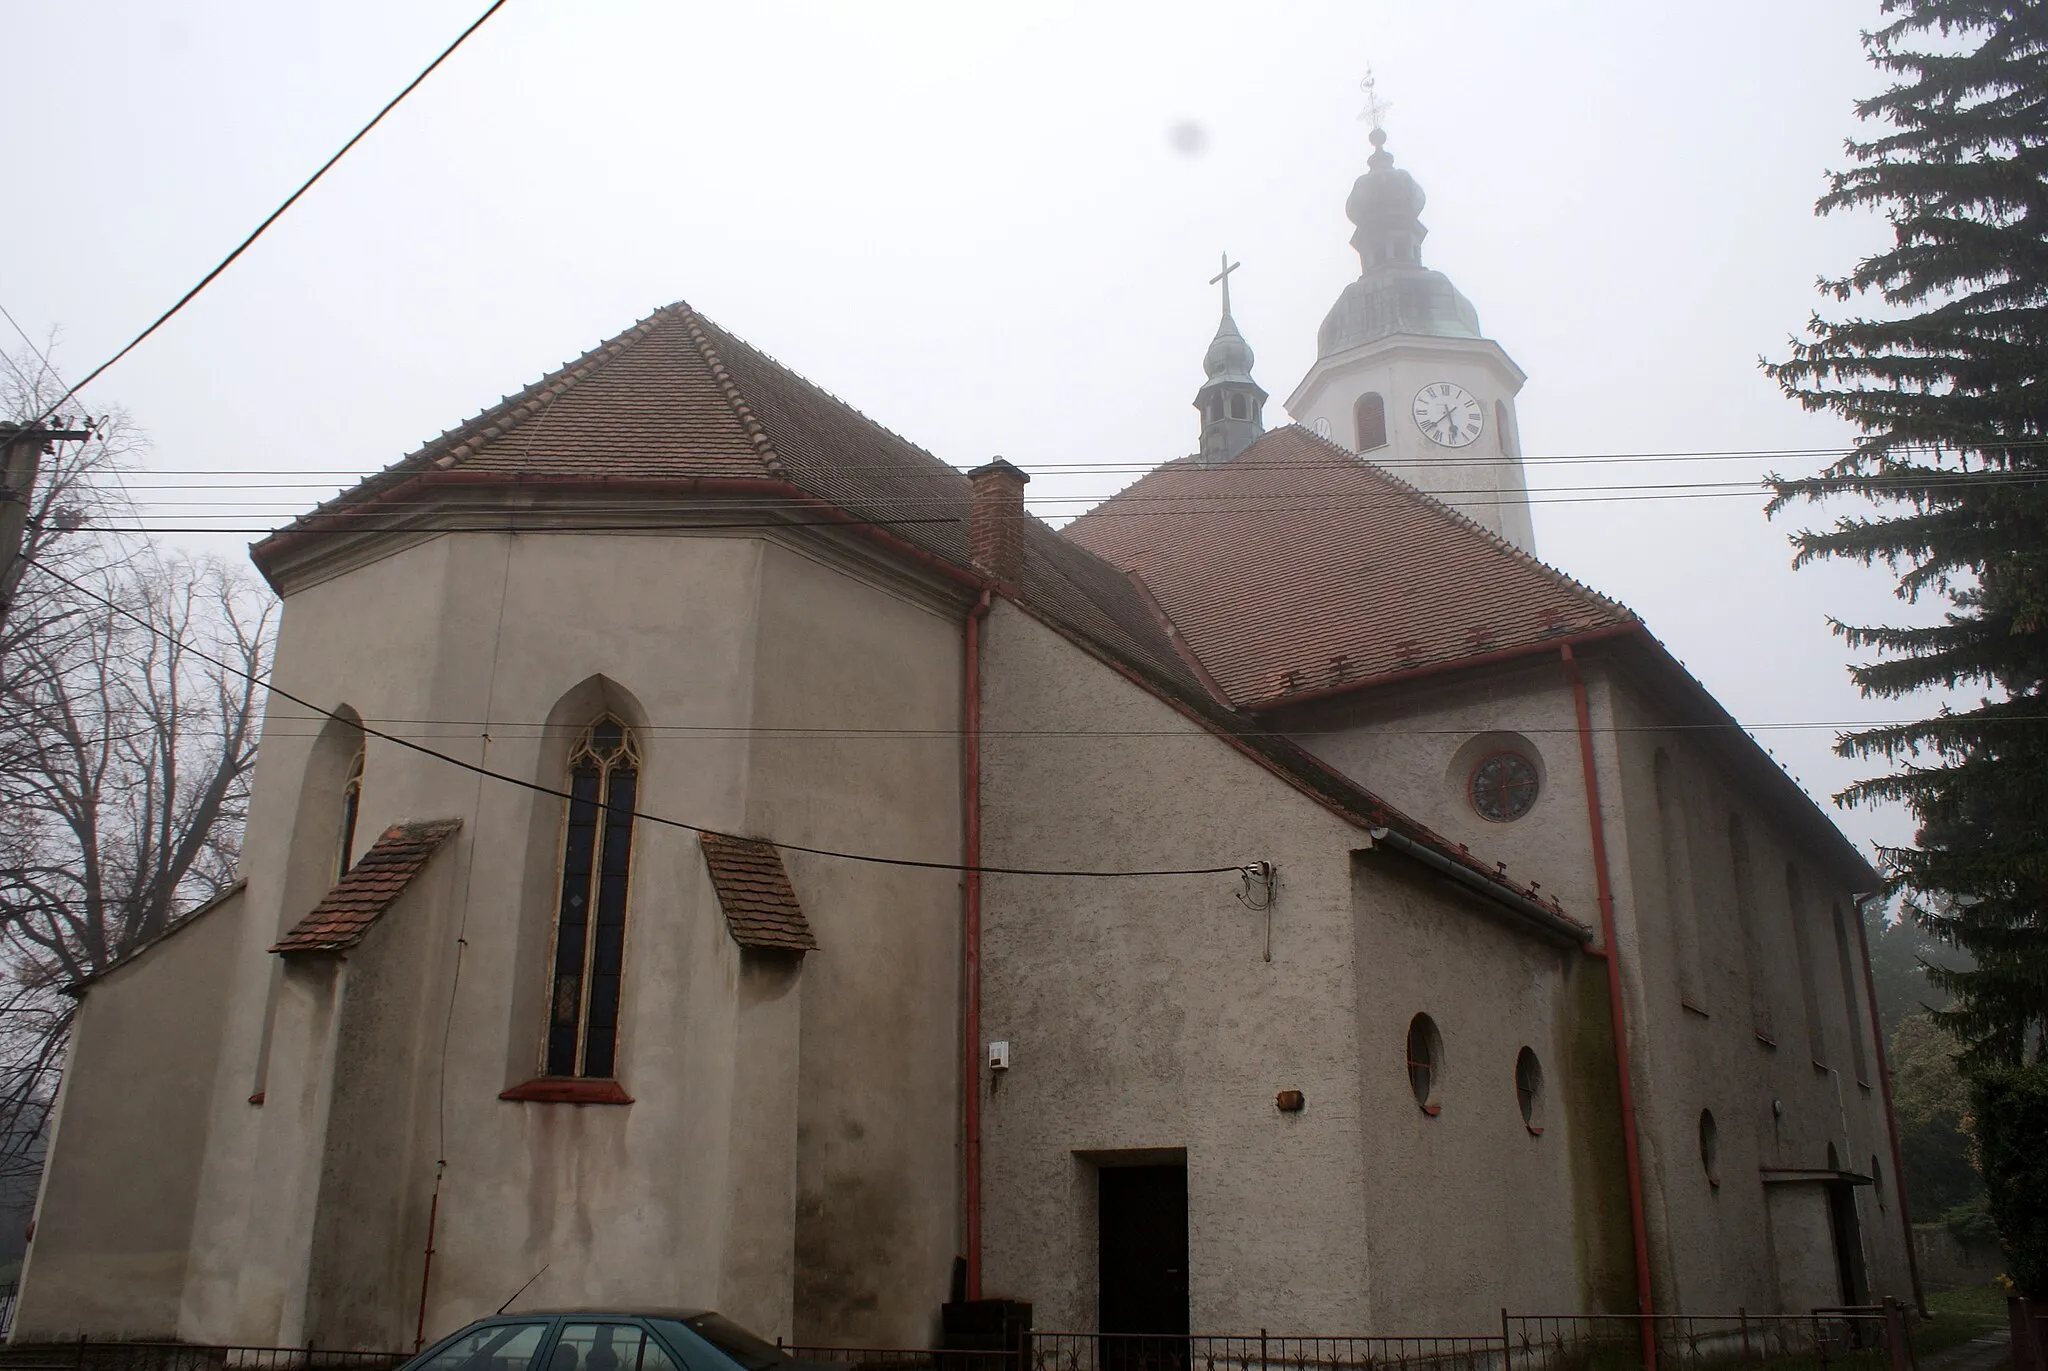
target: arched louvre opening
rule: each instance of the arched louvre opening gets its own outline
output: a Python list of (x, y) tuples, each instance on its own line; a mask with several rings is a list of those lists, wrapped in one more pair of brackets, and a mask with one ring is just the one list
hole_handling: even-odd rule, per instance
[(545, 1067), (548, 1076), (611, 1078), (615, 1073), (632, 834), (639, 765), (637, 746), (631, 731), (615, 716), (605, 715), (586, 727), (569, 758), (567, 814), (562, 842), (560, 895), (557, 907)]
[(1385, 446), (1388, 441), (1385, 402), (1380, 393), (1368, 392), (1357, 400), (1354, 407), (1355, 432), (1357, 436), (1356, 449), (1361, 453)]

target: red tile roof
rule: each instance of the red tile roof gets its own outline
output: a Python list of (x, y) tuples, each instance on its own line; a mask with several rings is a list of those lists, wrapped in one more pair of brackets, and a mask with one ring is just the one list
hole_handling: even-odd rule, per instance
[[(969, 571), (969, 481), (959, 470), (855, 410), (679, 302), (663, 309), (257, 543), (251, 557), (267, 572), (303, 539), (392, 523), (410, 527), (441, 484), (572, 482), (591, 489), (611, 486), (645, 500), (648, 483), (672, 485), (685, 498), (689, 481), (730, 478), (784, 483), (902, 541), (959, 571)], [(1031, 518), (1027, 521), (1023, 593), (1054, 616), (1185, 686), (1199, 684), (1127, 579)], [(816, 523), (818, 515), (768, 493), (724, 497), (725, 506), (743, 517)]]
[(712, 881), (719, 896), (733, 940), (745, 948), (805, 952), (818, 946), (787, 876), (779, 851), (770, 843), (706, 831), (699, 835)]
[(315, 907), (269, 950), (276, 953), (297, 954), (343, 951), (356, 945), (394, 902), (445, 841), (460, 828), (461, 820), (450, 819), (394, 825), (386, 830)]
[[(550, 485), (675, 504), (712, 504), (751, 519), (817, 524), (821, 513), (842, 515), (913, 555), (975, 581), (969, 550), (969, 482), (964, 473), (875, 422), (679, 303), (671, 304), (256, 544), (251, 557), (267, 575), (303, 545), (335, 534), (416, 529), (465, 487)], [(1014, 589), (1019, 606), (1354, 824), (1398, 827), (1494, 880), (1494, 870), (1396, 811), (1293, 743), (1266, 730), (1219, 699), (1192, 652), (1174, 639), (1144, 590), (1112, 562), (1028, 517), (1022, 580)], [(735, 479), (756, 484), (714, 496), (696, 482)]]
[(1478, 657), (1637, 622), (1629, 611), (1538, 561), (1403, 480), (1296, 425), (1268, 433), (1232, 462), (1206, 468), (1187, 458), (1159, 467), (1061, 530), (1067, 538), (1141, 577), (1178, 632), (1233, 704), (1249, 708), (1418, 667)]

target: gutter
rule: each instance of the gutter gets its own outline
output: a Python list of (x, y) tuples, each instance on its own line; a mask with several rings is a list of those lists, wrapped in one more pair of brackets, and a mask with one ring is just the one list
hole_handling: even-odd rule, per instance
[(1452, 860), (1428, 846), (1385, 827), (1374, 827), (1367, 832), (1375, 845), (1383, 845), (1429, 867), (1470, 891), (1509, 910), (1559, 940), (1574, 946), (1582, 946), (1591, 940), (1591, 931), (1560, 914), (1487, 878), (1478, 872)]
[(1881, 1095), (1893, 1168), (1893, 1186), (1903, 1235), (1914, 1304), (1923, 1318), (1930, 1315), (1918, 1263), (1893, 1097), (1887, 1047), (1880, 1023), (1863, 908), (1869, 901), (1881, 897), (1882, 891), (1867, 895), (1851, 896), (1855, 911), (1865, 990), (1869, 1005)]
[(963, 923), (962, 927), (964, 1056), (962, 1078), (963, 1171), (963, 1211), (967, 1301), (982, 1298), (981, 1108), (980, 1013), (981, 989), (981, 809), (980, 800), (981, 650), (982, 628), (992, 606), (992, 591), (983, 588), (964, 625), (963, 716)]
[(1610, 865), (1607, 852), (1588, 697), (1584, 681), (1569, 643), (1558, 648), (1573, 691), (1604, 950), (1624, 1149), (1644, 1371), (1656, 1371), (1658, 1349), (1636, 1111)]
[[(419, 486), (536, 487), (618, 493), (732, 495), (766, 496), (821, 516), (824, 520), (861, 534), (902, 557), (928, 568), (971, 591), (980, 592), (989, 579), (965, 570), (782, 479), (753, 477), (692, 477), (672, 479), (541, 477), (464, 470), (424, 471), (339, 512), (306, 516), (309, 526), (283, 530), (250, 547), (251, 559), (267, 578), (278, 556), (315, 536), (359, 531), (349, 525), (377, 511), (377, 507)], [(363, 528), (363, 532), (449, 532), (457, 529)], [(312, 521), (333, 522), (341, 527), (310, 527)], [(621, 531), (631, 531), (630, 524), (621, 524)]]

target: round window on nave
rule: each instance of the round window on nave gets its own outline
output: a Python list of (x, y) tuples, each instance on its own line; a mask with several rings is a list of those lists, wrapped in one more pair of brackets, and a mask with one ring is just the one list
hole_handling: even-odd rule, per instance
[(1539, 778), (1534, 764), (1524, 755), (1511, 751), (1500, 751), (1483, 758), (1471, 773), (1469, 791), (1474, 810), (1483, 818), (1493, 822), (1510, 822), (1527, 814), (1534, 804), (1539, 790)]

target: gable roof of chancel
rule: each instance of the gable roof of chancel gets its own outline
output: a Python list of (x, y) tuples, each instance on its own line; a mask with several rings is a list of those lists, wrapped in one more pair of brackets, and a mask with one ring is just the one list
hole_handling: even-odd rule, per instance
[[(535, 496), (552, 489), (573, 498), (630, 494), (633, 508), (594, 506), (626, 528), (658, 500), (663, 511), (701, 503), (727, 516), (860, 536), (969, 590), (993, 590), (1306, 795), (1358, 827), (1399, 829), (1500, 888), (1510, 908), (1526, 913), (1521, 902), (1554, 907), (1218, 698), (1138, 583), (1113, 564), (1027, 515), (1019, 583), (999, 586), (972, 567), (969, 535), (971, 484), (961, 471), (865, 416), (680, 303), (670, 305), (254, 545), (251, 557), (272, 581), (297, 558), (343, 539), (502, 526), (502, 512), (480, 511), (464, 493), (510, 487)], [(1546, 937), (1559, 937), (1559, 926), (1537, 919)]]

